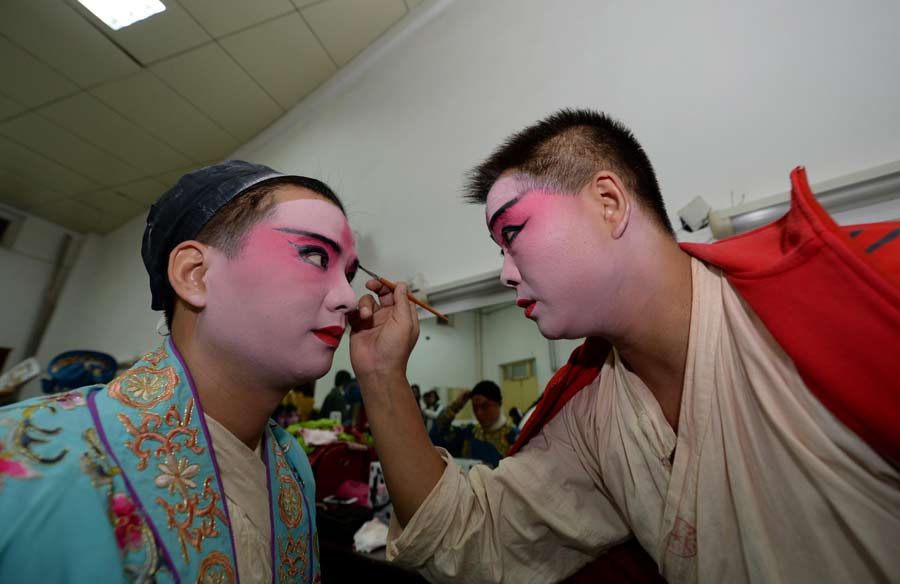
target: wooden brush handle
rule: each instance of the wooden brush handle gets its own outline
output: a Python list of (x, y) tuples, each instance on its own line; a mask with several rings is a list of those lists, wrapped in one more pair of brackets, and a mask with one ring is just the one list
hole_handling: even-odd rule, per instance
[[(417, 298), (408, 291), (407, 296), (410, 301), (441, 319), (445, 321), (450, 321), (447, 317), (430, 306)], [(377, 280), (392, 291), (396, 288), (397, 284), (380, 276)]]

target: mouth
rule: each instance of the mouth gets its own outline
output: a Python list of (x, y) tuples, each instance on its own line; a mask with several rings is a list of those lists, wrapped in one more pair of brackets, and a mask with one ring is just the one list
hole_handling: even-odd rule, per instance
[(524, 314), (526, 318), (530, 318), (531, 314), (535, 308), (536, 304), (536, 301), (529, 299), (518, 299), (516, 302), (517, 306), (524, 308)]
[(313, 333), (318, 339), (331, 348), (336, 348), (340, 345), (341, 339), (344, 333), (344, 327), (338, 326), (331, 326), (318, 329), (313, 331)]

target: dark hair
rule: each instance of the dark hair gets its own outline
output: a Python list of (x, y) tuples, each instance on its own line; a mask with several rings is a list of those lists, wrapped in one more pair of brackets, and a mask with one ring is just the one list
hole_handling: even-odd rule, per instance
[(495, 383), (489, 380), (483, 380), (475, 385), (470, 394), (471, 396), (480, 395), (499, 404), (502, 404), (502, 394), (499, 386)]
[(295, 391), (307, 397), (314, 397), (315, 391), (315, 380), (304, 384), (296, 388), (295, 387)]
[[(200, 230), (193, 239), (221, 250), (227, 257), (233, 258), (239, 255), (245, 242), (245, 236), (252, 227), (270, 217), (275, 207), (274, 203), (276, 191), (282, 186), (293, 185), (305, 188), (333, 203), (346, 215), (346, 212), (339, 198), (329, 186), (323, 182), (309, 177), (287, 176), (265, 180), (241, 193), (221, 208)], [(175, 305), (176, 295), (170, 284), (167, 284), (164, 296), (164, 313), (167, 324), (170, 328)]]
[(670, 223), (651, 162), (643, 149), (629, 129), (620, 122), (603, 113), (580, 109), (563, 109), (510, 137), (483, 162), (468, 173), (464, 196), (471, 202), (484, 204), (492, 186), (504, 172), (512, 170), (525, 174), (548, 186), (561, 191), (574, 193), (583, 188), (598, 170), (610, 170), (618, 175), (640, 204), (662, 228), (674, 237), (674, 232)]
[(334, 379), (334, 383), (336, 387), (342, 387), (346, 384), (351, 381), (352, 377), (348, 371), (344, 370), (339, 370), (336, 374)]

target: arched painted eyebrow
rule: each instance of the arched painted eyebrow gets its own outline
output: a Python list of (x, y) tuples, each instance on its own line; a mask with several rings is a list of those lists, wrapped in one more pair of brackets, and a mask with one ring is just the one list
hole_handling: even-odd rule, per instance
[(497, 210), (492, 216), (489, 221), (489, 230), (492, 231), (495, 223), (513, 206), (520, 201), (524, 194), (520, 194), (506, 203)]
[(342, 250), (341, 246), (336, 242), (329, 238), (317, 233), (300, 230), (289, 228), (277, 228), (274, 230), (282, 232), (305, 236), (318, 240), (324, 243), (336, 251), (336, 253), (341, 254)]

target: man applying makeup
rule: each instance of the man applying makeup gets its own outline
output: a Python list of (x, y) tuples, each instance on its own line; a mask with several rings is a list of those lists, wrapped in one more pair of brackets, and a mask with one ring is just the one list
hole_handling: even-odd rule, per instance
[(478, 465), (465, 475), (447, 454), (428, 445), (405, 379), (406, 360), (418, 334), (415, 315), (400, 288), (392, 294), (373, 281), (366, 285), (381, 298), (363, 297), (350, 348), (396, 513), (388, 544), (387, 557), (438, 582), (554, 582), (568, 577), (590, 562), (580, 581), (654, 581), (661, 576), (670, 582), (888, 582), (900, 574), (896, 542), (900, 534), (900, 450), (897, 348), (900, 334), (900, 225), (888, 223), (844, 228), (837, 226), (811, 195), (803, 169), (792, 172), (792, 207), (784, 218), (759, 230), (712, 245), (677, 244), (649, 158), (627, 128), (597, 112), (564, 110), (512, 136), (470, 175), (469, 199), (484, 205), (488, 232), (503, 254), (502, 283), (516, 290), (519, 305), (546, 338), (587, 339), (551, 381), (516, 445), (495, 471)]
[(339, 200), (328, 186), (316, 179), (281, 174), (267, 167), (240, 161), (227, 161), (187, 174), (150, 209), (141, 252), (149, 276), (153, 310), (163, 310), (172, 335), (113, 382), (18, 404), (0, 411), (0, 513), (5, 527), (0, 538), (0, 582), (320, 582), (313, 477), (302, 447), (268, 417), (289, 390), (327, 374), (356, 298), (350, 284), (358, 265), (352, 235)]

